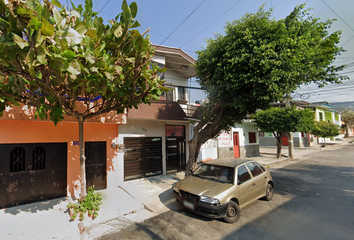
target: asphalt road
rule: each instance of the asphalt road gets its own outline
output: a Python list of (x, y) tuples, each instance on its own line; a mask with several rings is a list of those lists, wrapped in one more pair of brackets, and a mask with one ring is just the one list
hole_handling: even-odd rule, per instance
[(176, 204), (172, 206), (171, 210), (138, 224), (134, 224), (118, 232), (103, 236), (99, 239), (179, 239), (183, 240), (190, 239), (270, 239), (274, 240), (311, 239), (321, 239), (350, 240), (354, 239), (354, 145), (347, 145), (335, 150), (329, 150), (319, 151), (310, 155), (304, 160), (271, 168), (271, 172), (275, 183), (275, 194), (273, 200), (269, 202), (259, 200), (242, 210), (242, 216), (236, 224), (228, 224), (221, 220), (208, 219), (179, 208)]

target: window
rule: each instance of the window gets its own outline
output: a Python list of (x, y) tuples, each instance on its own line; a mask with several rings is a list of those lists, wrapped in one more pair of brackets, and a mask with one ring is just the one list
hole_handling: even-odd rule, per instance
[(46, 150), (42, 147), (36, 147), (33, 151), (33, 158), (32, 162), (33, 170), (44, 170), (46, 167)]
[(183, 87), (178, 87), (178, 100), (185, 100), (185, 88)]
[(197, 176), (199, 177), (217, 181), (224, 183), (231, 183), (231, 185), (234, 181), (234, 168), (222, 166), (203, 164), (193, 173), (193, 176)]
[(263, 173), (261, 169), (256, 165), (252, 162), (248, 163), (246, 165), (251, 172), (253, 176), (254, 177), (255, 177)]
[(323, 121), (323, 113), (321, 112), (319, 112), (319, 121)]
[(256, 137), (256, 133), (254, 132), (249, 132), (249, 143), (257, 143)]
[(165, 131), (166, 137), (185, 136), (185, 133), (184, 126), (168, 125), (165, 126)]
[(166, 100), (171, 101), (173, 101), (173, 90), (169, 90), (167, 93), (163, 93), (166, 94)]
[[(152, 61), (152, 63), (150, 63), (150, 69), (152, 69), (152, 64), (156, 65), (158, 68), (164, 68), (165, 67), (164, 64), (159, 63)], [(158, 77), (159, 75), (161, 79), (165, 79), (165, 74), (163, 71), (162, 73), (158, 73)]]
[(264, 173), (265, 169), (265, 168), (260, 164), (256, 162), (254, 162)]
[(259, 137), (264, 137), (265, 136), (264, 132), (259, 132)]
[(10, 172), (20, 172), (25, 171), (25, 150), (21, 147), (15, 147), (12, 151), (11, 149), (10, 162)]
[(251, 177), (247, 169), (244, 165), (243, 165), (238, 168), (238, 183), (241, 184), (251, 179)]

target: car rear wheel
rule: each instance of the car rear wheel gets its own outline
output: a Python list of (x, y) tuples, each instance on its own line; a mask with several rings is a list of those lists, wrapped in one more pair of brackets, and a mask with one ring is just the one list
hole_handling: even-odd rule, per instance
[(274, 193), (273, 188), (273, 186), (269, 183), (267, 184), (266, 193), (265, 200), (270, 201), (273, 197), (273, 191)]
[(225, 217), (224, 218), (225, 221), (229, 223), (233, 223), (238, 221), (240, 217), (241, 213), (239, 206), (234, 202), (232, 201), (231, 200), (228, 204), (228, 205)]

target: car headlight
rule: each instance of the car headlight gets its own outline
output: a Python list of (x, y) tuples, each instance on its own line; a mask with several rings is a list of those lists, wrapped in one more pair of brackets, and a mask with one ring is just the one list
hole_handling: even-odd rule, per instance
[(179, 189), (176, 185), (176, 183), (173, 187), (173, 190), (177, 192), (179, 192)]
[(215, 205), (219, 205), (220, 203), (219, 199), (210, 197), (202, 196), (200, 198), (200, 202), (211, 204)]

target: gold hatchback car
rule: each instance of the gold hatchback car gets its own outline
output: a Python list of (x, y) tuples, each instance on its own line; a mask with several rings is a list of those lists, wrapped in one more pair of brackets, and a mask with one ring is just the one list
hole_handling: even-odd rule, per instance
[(214, 160), (204, 163), (195, 171), (189, 176), (175, 184), (173, 188), (173, 193), (177, 201), (185, 208), (204, 216), (214, 218), (222, 218), (227, 222), (232, 223), (237, 221), (240, 217), (240, 208), (241, 208), (260, 198), (270, 201), (273, 196), (273, 181), (270, 172), (260, 164), (250, 159), (222, 159), (218, 160)]

